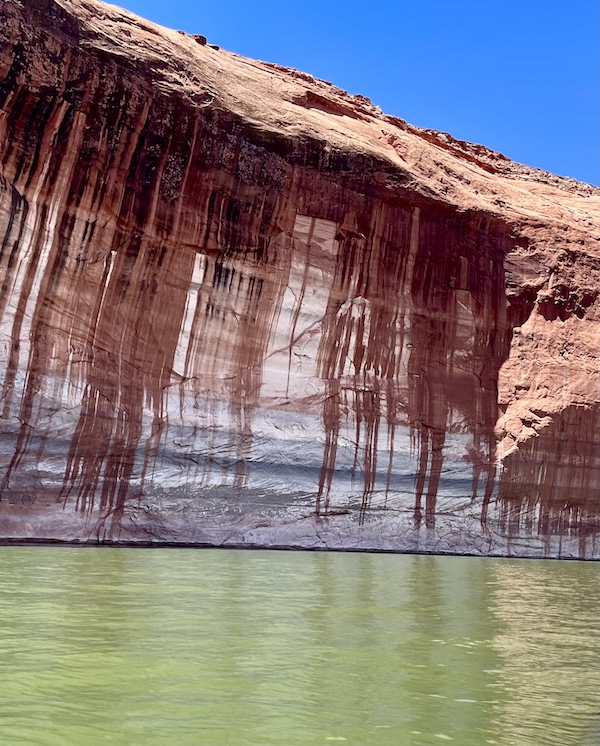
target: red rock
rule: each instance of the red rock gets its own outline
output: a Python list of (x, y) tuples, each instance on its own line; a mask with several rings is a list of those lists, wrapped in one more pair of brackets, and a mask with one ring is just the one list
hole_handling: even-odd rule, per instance
[(0, 5), (0, 417), (0, 535), (7, 538), (143, 541), (598, 557), (598, 306), (600, 235), (600, 189), (511, 162), (499, 153), (384, 115), (371, 101), (294, 70), (242, 58), (94, 0), (8, 0)]

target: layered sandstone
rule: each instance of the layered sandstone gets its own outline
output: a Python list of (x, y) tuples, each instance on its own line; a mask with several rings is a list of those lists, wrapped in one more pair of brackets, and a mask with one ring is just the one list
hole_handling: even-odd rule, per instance
[(554, 556), (599, 557), (600, 402), (600, 189), (513, 163), (499, 154), (385, 115), (367, 100), (292, 69), (246, 59), (204, 43), (204, 38), (164, 29), (96, 0), (4, 0), (0, 7), (0, 535), (6, 539), (50, 539), (378, 549)]

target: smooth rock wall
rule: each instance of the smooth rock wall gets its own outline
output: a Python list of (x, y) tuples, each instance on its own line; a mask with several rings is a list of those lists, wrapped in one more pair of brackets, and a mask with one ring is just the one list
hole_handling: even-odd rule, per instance
[[(243, 107), (254, 63), (197, 44), (200, 61), (153, 57), (153, 44), (195, 43), (99, 3), (39, 2), (23, 5), (10, 0), (0, 10), (5, 36), (0, 59), (0, 534), (6, 539), (122, 541), (597, 557), (599, 462), (595, 400), (548, 406), (554, 383), (531, 421), (511, 388), (516, 363), (514, 341), (540, 313), (549, 324), (588, 321), (597, 288), (553, 296), (547, 260), (535, 259), (515, 221), (485, 204), (447, 198), (426, 185), (422, 175), (359, 143), (380, 115), (365, 105), (314, 94), (315, 81), (294, 71), (294, 104), (336, 131), (337, 119), (356, 129), (356, 139), (337, 145), (303, 120), (279, 131)], [(386, 145), (397, 160), (403, 137), (475, 174), (474, 195), (494, 178), (487, 169), (401, 128)], [(234, 104), (209, 81), (210, 65), (222, 68), (224, 92), (241, 80)], [(583, 204), (586, 185), (568, 187)], [(455, 178), (437, 162), (436, 179)], [(272, 70), (268, 75), (285, 82), (290, 72)]]

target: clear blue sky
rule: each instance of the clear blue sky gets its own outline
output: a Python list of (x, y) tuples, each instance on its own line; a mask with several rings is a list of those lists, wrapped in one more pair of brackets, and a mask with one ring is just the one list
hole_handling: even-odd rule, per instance
[(207, 36), (210, 42), (244, 55), (301, 69), (352, 92), (368, 96), (387, 113), (397, 115), (417, 125), (446, 131), (459, 138), (487, 145), (518, 161), (600, 185), (600, 115), (599, 71), (600, 5), (597, 0), (455, 0), (305, 0), (296, 3), (283, 0), (120, 0), (119, 5), (160, 24)]

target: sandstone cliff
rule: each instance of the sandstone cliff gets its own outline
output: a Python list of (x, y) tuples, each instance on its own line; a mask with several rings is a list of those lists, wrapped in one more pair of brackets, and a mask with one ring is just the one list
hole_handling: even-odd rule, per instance
[(298, 71), (239, 57), (181, 32), (167, 30), (96, 0), (2, 0), (0, 12), (0, 535), (6, 539), (114, 540), (600, 557), (600, 373), (600, 189), (513, 163), (497, 153), (385, 115), (368, 101)]

